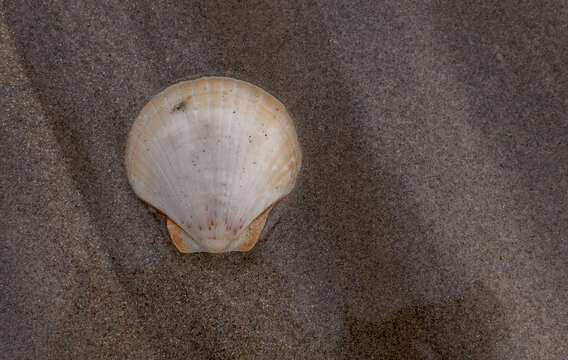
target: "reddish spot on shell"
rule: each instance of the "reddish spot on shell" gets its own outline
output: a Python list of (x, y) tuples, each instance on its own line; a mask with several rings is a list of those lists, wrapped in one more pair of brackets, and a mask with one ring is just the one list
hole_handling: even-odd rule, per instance
[(200, 225), (198, 226), (199, 230), (203, 230), (203, 227)]
[(208, 230), (211, 230), (211, 226), (208, 226)]
[(213, 226), (215, 226), (216, 225), (213, 219), (210, 220), (210, 225)]
[(229, 225), (227, 225), (226, 228), (227, 231), (230, 231), (231, 230), (231, 226)]
[(212, 237), (207, 238), (210, 240), (216, 240), (216, 237), (214, 236)]

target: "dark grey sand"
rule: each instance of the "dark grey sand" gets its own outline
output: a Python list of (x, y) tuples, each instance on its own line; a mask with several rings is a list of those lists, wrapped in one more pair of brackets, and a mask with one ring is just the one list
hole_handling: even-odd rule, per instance
[[(564, 1), (255, 1), (167, 1), (143, 0), (67, 1), (5, 0), (0, 3), (0, 231), (0, 359), (568, 359), (568, 3)], [(167, 237), (163, 216), (151, 212), (130, 190), (123, 165), (125, 137), (135, 115), (151, 96), (177, 81), (211, 74), (235, 76), (263, 87), (282, 100), (296, 119), (305, 161), (297, 189), (273, 210), (258, 245), (249, 253), (182, 255)]]

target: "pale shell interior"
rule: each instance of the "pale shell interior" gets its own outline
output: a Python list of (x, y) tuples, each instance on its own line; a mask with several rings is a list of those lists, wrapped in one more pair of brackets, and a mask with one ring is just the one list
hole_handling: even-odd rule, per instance
[(131, 128), (126, 146), (126, 166), (129, 180), (136, 194), (168, 217), (168, 230), (178, 249), (183, 252), (223, 252), (237, 250), (244, 251), (253, 247), (265, 223), (268, 209), (293, 189), (301, 164), (301, 153), (293, 121), (283, 105), (264, 90), (247, 82), (221, 77), (208, 77), (192, 81), (185, 81), (171, 86), (153, 98), (142, 110)]

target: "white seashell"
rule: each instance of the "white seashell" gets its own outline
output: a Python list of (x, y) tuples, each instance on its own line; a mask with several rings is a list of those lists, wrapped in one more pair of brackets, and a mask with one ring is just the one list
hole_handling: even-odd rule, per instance
[(207, 77), (191, 81), (185, 81), (171, 86), (153, 98), (142, 110), (134, 122), (128, 136), (126, 151), (126, 166), (130, 184), (138, 196), (167, 216), (167, 228), (174, 243), (181, 252), (212, 252), (247, 251), (254, 246), (264, 226), (269, 210), (293, 189), (301, 164), (301, 153), (293, 121), (283, 105), (275, 98), (260, 88), (244, 81), (221, 77)]

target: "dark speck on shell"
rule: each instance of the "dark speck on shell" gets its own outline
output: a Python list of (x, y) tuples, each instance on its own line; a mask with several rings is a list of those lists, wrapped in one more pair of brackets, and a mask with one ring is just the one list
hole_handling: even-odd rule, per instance
[(186, 105), (186, 101), (185, 100), (181, 100), (179, 103), (172, 108), (171, 113), (180, 112), (184, 110)]

